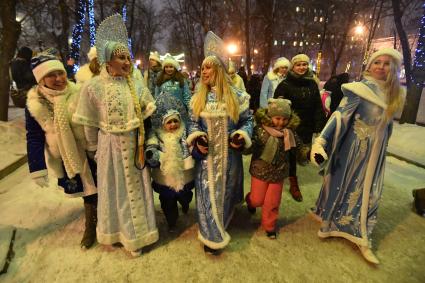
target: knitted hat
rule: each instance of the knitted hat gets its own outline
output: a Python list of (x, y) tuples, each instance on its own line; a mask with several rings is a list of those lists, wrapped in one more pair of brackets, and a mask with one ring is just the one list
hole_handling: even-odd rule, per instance
[(305, 62), (309, 63), (310, 59), (306, 54), (299, 54), (295, 56), (291, 59), (292, 67), (295, 63), (300, 62)]
[(393, 48), (383, 48), (375, 52), (370, 56), (365, 70), (369, 70), (369, 68), (372, 62), (378, 57), (382, 55), (387, 55), (391, 57), (395, 60), (396, 63), (398, 68), (400, 68), (402, 61), (402, 54), (398, 51)]
[(58, 60), (55, 56), (44, 54), (40, 54), (39, 56), (33, 57), (31, 61), (32, 71), (37, 82), (38, 84), (48, 73), (59, 70), (64, 71), (66, 74), (66, 71), (62, 62)]
[(32, 51), (29, 47), (24, 46), (22, 47), (18, 50), (17, 57), (23, 58), (27, 60), (28, 61), (30, 61), (32, 57), (33, 52)]
[(268, 108), (267, 115), (270, 117), (278, 116), (282, 116), (286, 118), (290, 117), (292, 112), (291, 107), (291, 101), (287, 99), (279, 98), (273, 99), (275, 98), (269, 98), (268, 101)]
[(87, 54), (87, 58), (88, 56), (89, 61), (91, 61), (95, 58), (97, 57), (97, 50), (95, 46), (93, 46), (93, 48), (92, 46)]
[(280, 67), (287, 67), (289, 70), (291, 67), (291, 63), (288, 59), (284, 57), (282, 57), (278, 58), (275, 62), (273, 67), (273, 71), (275, 71)]
[(169, 54), (167, 54), (163, 60), (162, 64), (163, 68), (165, 65), (171, 65), (177, 70), (181, 69), (180, 68), (180, 65), (174, 57)]
[(151, 59), (156, 61), (160, 63), (161, 63), (160, 56), (158, 52), (156, 51), (152, 52), (151, 50), (149, 58), (150, 61)]

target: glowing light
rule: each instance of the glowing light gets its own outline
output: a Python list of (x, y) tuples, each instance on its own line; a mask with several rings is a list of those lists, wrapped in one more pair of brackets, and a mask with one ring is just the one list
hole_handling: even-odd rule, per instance
[(254, 49), (254, 54), (258, 54), (258, 50), (256, 49)]
[(231, 43), (227, 45), (227, 51), (231, 54), (235, 54), (237, 52), (238, 48), (236, 44), (232, 43)]
[(357, 35), (362, 35), (364, 32), (364, 26), (360, 25), (358, 25), (354, 28), (356, 29), (354, 30)]

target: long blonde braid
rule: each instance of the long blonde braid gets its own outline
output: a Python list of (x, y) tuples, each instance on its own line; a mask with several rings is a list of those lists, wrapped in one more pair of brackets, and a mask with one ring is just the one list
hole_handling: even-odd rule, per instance
[(136, 152), (138, 152), (137, 160), (135, 156), (135, 162), (136, 164), (140, 164), (142, 169), (144, 166), (144, 134), (145, 136), (144, 124), (142, 115), (141, 106), (138, 97), (136, 93), (135, 85), (132, 78), (130, 73), (126, 78), (127, 82), (129, 86), (137, 118), (140, 120), (140, 121), (137, 146), (136, 151)]

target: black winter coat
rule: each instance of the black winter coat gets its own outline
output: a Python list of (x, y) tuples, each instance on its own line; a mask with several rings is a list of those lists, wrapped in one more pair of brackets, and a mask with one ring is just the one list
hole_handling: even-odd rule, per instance
[(15, 82), (18, 89), (24, 89), (28, 90), (33, 86), (37, 84), (31, 68), (30, 62), (22, 58), (17, 57), (11, 61), (10, 65), (12, 78)]
[(322, 108), (322, 104), (319, 90), (315, 81), (310, 77), (308, 77), (308, 73), (301, 77), (296, 77), (291, 70), (285, 79), (277, 87), (274, 94), (274, 98), (282, 97), (291, 101), (292, 105), (291, 107), (296, 114), (300, 117), (301, 122), (296, 131), (299, 136), (302, 140), (304, 144), (311, 144), (312, 137), (313, 133), (320, 132), (324, 126), (326, 122), (325, 114)]

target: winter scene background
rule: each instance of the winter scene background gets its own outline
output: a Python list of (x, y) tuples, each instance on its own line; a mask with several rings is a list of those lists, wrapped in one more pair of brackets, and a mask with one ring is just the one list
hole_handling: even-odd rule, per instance
[[(285, 189), (280, 211), (278, 240), (270, 240), (260, 228), (260, 210), (253, 217), (248, 213), (244, 203), (238, 208), (228, 230), (233, 239), (220, 256), (206, 255), (197, 239), (197, 230), (195, 204), (193, 200), (188, 214), (180, 216), (177, 230), (173, 233), (168, 232), (166, 222), (156, 194), (155, 204), (160, 241), (145, 249), (141, 257), (133, 258), (120, 247), (108, 247), (97, 244), (89, 250), (81, 250), (79, 245), (84, 229), (83, 203), (81, 198), (72, 199), (65, 197), (53, 179), (49, 188), (39, 188), (31, 180), (26, 162), (25, 129), (22, 109), (10, 108), (10, 122), (0, 122), (0, 166), (3, 177), (0, 181), (0, 267), (4, 266), (13, 233), (16, 232), (13, 244), (13, 256), (9, 264), (7, 273), (0, 275), (0, 282), (257, 282), (425, 282), (425, 219), (415, 213), (412, 204), (412, 189), (425, 187), (425, 148), (422, 143), (425, 138), (425, 128), (417, 125), (396, 123), (388, 148), (384, 188), (377, 225), (372, 236), (374, 249), (381, 263), (378, 267), (368, 264), (361, 255), (357, 247), (345, 239), (334, 238), (322, 240), (317, 235), (319, 224), (309, 212), (314, 205), (321, 186), (321, 178), (317, 173), (317, 168), (310, 164), (299, 169), (299, 178), (304, 199), (301, 203), (296, 203)], [(249, 173), (245, 169), (245, 193), (250, 187)], [(249, 166), (250, 157), (246, 156), (244, 162), (245, 168)]]

